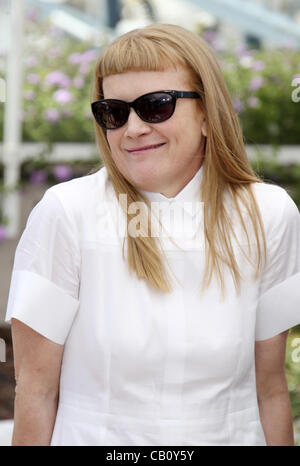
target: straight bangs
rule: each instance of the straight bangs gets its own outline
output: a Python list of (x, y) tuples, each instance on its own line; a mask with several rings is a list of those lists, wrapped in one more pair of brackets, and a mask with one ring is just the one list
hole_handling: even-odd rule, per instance
[(149, 35), (143, 35), (143, 31), (138, 29), (135, 31), (130, 31), (130, 34), (126, 34), (111, 43), (108, 49), (104, 52), (99, 61), (96, 70), (96, 92), (95, 99), (103, 98), (102, 82), (104, 78), (111, 75), (124, 73), (132, 71), (163, 71), (171, 67), (177, 69), (179, 65), (187, 68), (187, 64), (177, 53), (173, 46), (170, 46), (167, 41), (155, 39)]

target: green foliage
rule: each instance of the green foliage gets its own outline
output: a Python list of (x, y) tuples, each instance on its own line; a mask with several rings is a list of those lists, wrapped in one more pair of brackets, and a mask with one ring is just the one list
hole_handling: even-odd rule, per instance
[[(281, 165), (275, 156), (273, 159), (269, 160), (261, 156), (260, 160), (256, 161), (252, 165), (256, 173), (267, 182), (271, 182), (281, 186), (287, 190), (300, 210), (300, 165)], [(286, 360), (285, 365), (292, 410), (293, 418), (296, 418), (300, 416), (300, 361), (296, 361), (296, 356), (300, 356), (300, 350), (296, 355), (295, 352), (297, 351), (296, 346), (292, 346), (292, 342), (296, 343), (295, 339), (299, 338), (298, 348), (300, 345), (300, 324), (291, 330), (287, 341)], [(294, 358), (292, 356), (294, 351)]]
[[(245, 51), (239, 59), (235, 53), (226, 53), (222, 60), (225, 79), (241, 122), (246, 144), (259, 143), (276, 145), (285, 144), (300, 144), (300, 122), (299, 118), (300, 102), (295, 102), (292, 94), (294, 90), (300, 97), (300, 87), (298, 92), (292, 85), (293, 78), (300, 72), (300, 50), (289, 50), (275, 49), (271, 51)], [(299, 76), (298, 87), (300, 84), (300, 73)]]
[[(287, 190), (300, 210), (300, 165), (281, 165), (275, 156), (273, 159), (269, 160), (261, 156), (261, 158), (252, 165), (256, 173), (267, 182), (271, 182), (281, 186)], [(300, 416), (300, 361), (296, 361), (295, 356), (296, 346), (291, 345), (294, 339), (299, 338), (298, 348), (300, 345), (300, 324), (291, 330), (287, 341), (286, 360), (285, 365), (292, 410), (293, 418), (296, 418)], [(296, 354), (300, 357), (300, 351)], [(293, 351), (294, 353), (294, 357), (292, 357)]]
[(284, 165), (279, 162), (275, 156), (271, 159), (264, 158), (263, 154), (258, 160), (252, 163), (252, 166), (255, 171), (264, 181), (274, 183), (286, 189), (300, 210), (300, 165), (296, 164)]
[(300, 417), (300, 326), (298, 326), (290, 331), (287, 342), (286, 357), (285, 367), (287, 380), (291, 403), (293, 418)]
[[(23, 140), (33, 142), (94, 142), (94, 131), (90, 106), (91, 83), (96, 61), (101, 49), (88, 42), (80, 42), (64, 35), (49, 23), (38, 21), (32, 21), (28, 19), (26, 23), (26, 37), (23, 67), (24, 81), (23, 90), (23, 112), (21, 116), (23, 123)], [(3, 132), (4, 105), (0, 105), (0, 119), (1, 135)], [(2, 76), (4, 70), (2, 65)]]
[[(24, 55), (23, 122), (23, 141), (62, 142), (94, 142), (94, 132), (90, 107), (90, 95), (93, 71), (97, 58), (108, 41), (107, 37), (103, 36), (102, 45), (96, 47), (90, 43), (79, 42), (64, 35), (50, 24), (31, 16), (26, 22), (26, 36)], [(213, 30), (200, 33), (215, 50), (235, 107), (239, 115), (246, 143), (285, 144), (300, 144), (300, 121), (299, 116), (300, 102), (293, 102), (292, 92), (296, 91), (300, 99), (300, 92), (291, 83), (295, 76), (300, 77), (300, 51), (291, 49), (255, 50), (247, 49), (246, 44), (222, 44), (222, 50), (215, 40)], [(3, 117), (4, 105), (0, 105), (0, 130), (3, 126)], [(4, 77), (4, 68), (0, 58), (0, 74)]]

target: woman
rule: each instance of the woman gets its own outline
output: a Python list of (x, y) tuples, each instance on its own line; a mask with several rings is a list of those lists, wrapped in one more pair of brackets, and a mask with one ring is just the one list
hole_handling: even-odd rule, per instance
[(287, 330), (300, 322), (297, 305), (300, 270), (300, 235), (299, 212), (284, 188), (264, 183), (253, 172), (246, 155), (241, 130), (216, 59), (207, 44), (193, 33), (174, 25), (152, 25), (126, 33), (109, 46), (100, 59), (96, 69), (92, 109), (95, 119), (96, 136), (104, 167), (86, 176), (51, 187), (31, 213), (16, 252), (7, 313), (12, 322), (17, 386), (13, 445), (293, 445), (292, 419), (284, 367)]

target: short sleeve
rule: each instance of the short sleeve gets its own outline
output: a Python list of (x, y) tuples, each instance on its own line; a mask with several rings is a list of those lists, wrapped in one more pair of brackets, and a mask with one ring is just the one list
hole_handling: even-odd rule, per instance
[(78, 243), (76, 224), (72, 217), (71, 213), (66, 211), (56, 193), (51, 188), (46, 191), (43, 197), (33, 209), (28, 218), (27, 223), (16, 249), (10, 286), (6, 316), (6, 321), (10, 322), (12, 317), (18, 319), (49, 339), (59, 344), (64, 344), (71, 327), (79, 306), (80, 258)]
[(258, 341), (270, 338), (300, 323), (300, 217), (298, 209), (295, 203), (284, 189), (278, 187), (278, 192), (280, 195), (277, 205), (273, 205), (273, 228), (271, 228), (267, 239), (267, 260), (263, 270), (256, 316), (256, 334), (255, 339)]

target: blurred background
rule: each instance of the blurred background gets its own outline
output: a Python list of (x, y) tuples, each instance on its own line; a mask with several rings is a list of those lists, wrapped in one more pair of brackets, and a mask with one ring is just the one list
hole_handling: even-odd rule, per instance
[[(91, 80), (95, 63), (103, 48), (119, 35), (129, 30), (151, 23), (161, 22), (181, 25), (199, 34), (209, 43), (216, 53), (242, 126), (248, 155), (254, 168), (266, 181), (275, 183), (285, 188), (300, 207), (300, 0), (51, 0), (0, 0), (0, 445), (9, 445), (12, 428), (14, 389), (14, 376), (10, 327), (4, 321), (15, 249), (30, 212), (49, 186), (86, 174), (101, 161), (95, 145), (90, 102)], [(296, 445), (300, 443), (300, 325), (289, 332), (286, 356), (286, 369), (293, 414)]]

